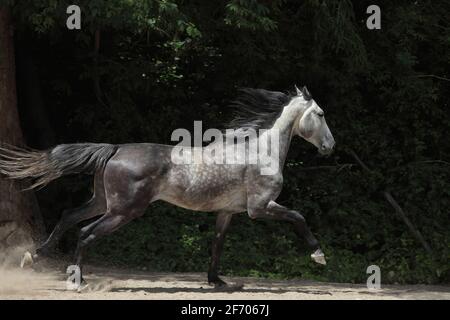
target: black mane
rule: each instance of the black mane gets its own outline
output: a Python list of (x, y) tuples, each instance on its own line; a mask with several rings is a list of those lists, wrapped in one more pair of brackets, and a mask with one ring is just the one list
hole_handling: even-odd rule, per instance
[(283, 110), (283, 107), (289, 104), (294, 95), (284, 93), (275, 91), (270, 91), (262, 89), (245, 88), (239, 90), (240, 94), (236, 100), (232, 101), (230, 106), (235, 110), (234, 114), (235, 118), (229, 123), (228, 128), (237, 129), (247, 129), (251, 128), (256, 130), (261, 129), (267, 129), (273, 126), (273, 124), (280, 115)]

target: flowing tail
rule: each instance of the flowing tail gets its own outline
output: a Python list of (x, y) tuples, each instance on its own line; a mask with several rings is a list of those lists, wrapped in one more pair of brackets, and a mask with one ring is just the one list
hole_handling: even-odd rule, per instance
[(33, 184), (28, 189), (38, 188), (39, 189), (44, 187), (53, 180), (66, 175), (84, 173), (93, 174), (99, 168), (103, 168), (107, 162), (115, 153), (118, 147), (110, 144), (101, 144), (82, 143), (78, 144), (65, 144), (59, 145), (51, 149), (44, 151), (20, 148), (12, 146), (0, 146), (0, 174), (13, 179), (19, 179), (32, 178)]

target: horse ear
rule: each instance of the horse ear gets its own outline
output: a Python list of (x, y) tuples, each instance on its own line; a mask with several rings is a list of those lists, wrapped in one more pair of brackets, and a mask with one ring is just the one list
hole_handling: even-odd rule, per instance
[(306, 86), (304, 86), (302, 90), (302, 92), (306, 99), (311, 99), (311, 94)]
[(295, 88), (297, 96), (302, 96), (303, 94), (301, 90), (296, 86), (298, 85), (295, 85)]
[(305, 99), (310, 100), (312, 97), (309, 91), (305, 85), (302, 89), (303, 97), (304, 95)]

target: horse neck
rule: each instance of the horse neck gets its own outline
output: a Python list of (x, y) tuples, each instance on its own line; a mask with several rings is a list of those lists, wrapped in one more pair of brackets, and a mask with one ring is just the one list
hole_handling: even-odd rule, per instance
[(294, 133), (295, 124), (300, 115), (302, 111), (300, 107), (289, 104), (283, 110), (280, 116), (275, 122), (273, 126), (270, 130), (278, 130), (279, 138), (279, 166), (281, 172), (283, 168), (289, 149), (292, 137)]

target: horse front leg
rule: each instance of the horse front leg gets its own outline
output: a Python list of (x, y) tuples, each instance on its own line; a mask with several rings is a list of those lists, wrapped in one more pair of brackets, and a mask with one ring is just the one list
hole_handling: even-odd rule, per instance
[(274, 201), (270, 200), (265, 207), (261, 207), (261, 206), (249, 209), (249, 216), (252, 218), (262, 218), (278, 220), (291, 222), (294, 226), (296, 234), (301, 238), (305, 239), (308, 245), (313, 251), (311, 257), (314, 262), (325, 265), (326, 263), (325, 256), (321, 249), (318, 241), (312, 233), (308, 226), (304, 217), (298, 212), (287, 208), (278, 204)]
[(232, 218), (232, 214), (228, 213), (219, 213), (217, 216), (215, 230), (215, 235), (212, 244), (211, 261), (208, 273), (208, 284), (214, 284), (215, 287), (222, 287), (227, 285), (223, 280), (219, 278), (218, 273), (218, 268), (219, 262), (223, 247), (224, 239)]

